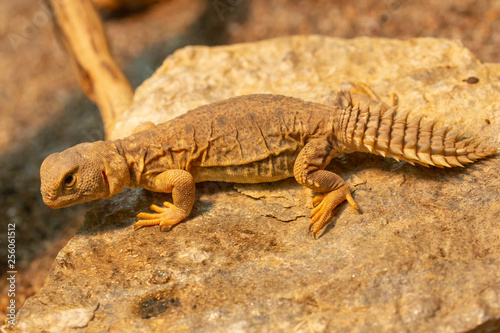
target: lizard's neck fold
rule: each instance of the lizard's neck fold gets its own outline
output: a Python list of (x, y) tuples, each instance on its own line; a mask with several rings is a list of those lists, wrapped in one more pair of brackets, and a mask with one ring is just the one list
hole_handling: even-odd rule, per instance
[[(136, 154), (131, 153), (131, 148), (129, 140), (118, 139), (112, 142), (117, 152), (121, 157), (126, 166), (128, 175), (128, 179), (127, 186), (131, 188), (135, 188), (139, 186), (142, 173), (144, 167), (144, 163), (142, 158), (137, 158)], [(134, 147), (132, 146), (132, 152)]]
[(109, 196), (112, 196), (122, 191), (124, 187), (130, 183), (130, 172), (126, 160), (121, 153), (119, 145), (112, 141), (101, 141), (98, 148), (98, 153), (102, 158), (104, 167), (103, 176), (108, 183), (109, 187)]

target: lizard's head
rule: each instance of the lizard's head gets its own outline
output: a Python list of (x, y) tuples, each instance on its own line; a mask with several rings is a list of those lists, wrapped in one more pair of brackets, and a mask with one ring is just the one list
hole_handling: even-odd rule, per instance
[(101, 141), (96, 143), (83, 143), (59, 153), (55, 153), (47, 157), (42, 164), (40, 169), (41, 185), (41, 191), (44, 203), (52, 208), (61, 208), (110, 196), (121, 190), (125, 184), (118, 189), (114, 188), (116, 184), (110, 184), (108, 178), (108, 172), (113, 172), (105, 156), (106, 148)]

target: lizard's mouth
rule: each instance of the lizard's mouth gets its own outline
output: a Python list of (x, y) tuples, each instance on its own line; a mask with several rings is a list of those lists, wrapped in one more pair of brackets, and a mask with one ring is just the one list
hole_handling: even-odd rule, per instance
[(61, 200), (56, 200), (58, 199), (57, 195), (52, 195), (45, 193), (41, 195), (44, 203), (51, 208), (56, 209), (65, 207), (67, 206), (63, 204), (65, 203), (60, 201)]

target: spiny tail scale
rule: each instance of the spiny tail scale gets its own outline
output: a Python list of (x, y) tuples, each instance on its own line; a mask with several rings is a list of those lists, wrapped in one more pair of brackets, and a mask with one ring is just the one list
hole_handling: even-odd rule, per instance
[(497, 149), (482, 143), (474, 142), (474, 138), (465, 138), (460, 134), (447, 127), (437, 127), (434, 122), (424, 122), (421, 117), (409, 119), (408, 113), (398, 114), (396, 106), (390, 107), (382, 103), (376, 104), (372, 102), (363, 104), (359, 103), (353, 105), (352, 98), (348, 92), (339, 93), (339, 104), (341, 108), (340, 129), (337, 133), (338, 138), (345, 146), (345, 150), (351, 152), (357, 151), (367, 152), (408, 162), (412, 164), (417, 163), (425, 166), (448, 167), (459, 167), (496, 153)]

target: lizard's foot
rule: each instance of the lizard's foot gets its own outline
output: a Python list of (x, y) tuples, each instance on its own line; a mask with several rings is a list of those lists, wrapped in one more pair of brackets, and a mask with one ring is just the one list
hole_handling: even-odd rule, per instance
[(336, 207), (345, 200), (347, 200), (351, 206), (357, 210), (359, 210), (359, 208), (352, 196), (349, 188), (346, 185), (338, 189), (325, 194), (321, 194), (317, 196), (313, 199), (313, 207), (311, 214), (311, 221), (309, 226), (309, 230), (313, 232), (315, 238), (317, 238), (317, 233), (326, 223), (332, 216), (332, 213), (335, 208)]
[(349, 89), (349, 92), (356, 94), (368, 96), (369, 98), (380, 102), (381, 100), (379, 96), (367, 85), (361, 82), (357, 82), (359, 83), (350, 83), (354, 86)]
[[(382, 102), (382, 99), (367, 85), (363, 83), (359, 82), (357, 83), (350, 83), (354, 86), (349, 89), (350, 94), (351, 93), (352, 93), (360, 95), (364, 95), (375, 101)], [(391, 99), (389, 105), (390, 106), (398, 106), (399, 104), (399, 98), (397, 94), (395, 93), (391, 93)]]
[(151, 210), (155, 211), (157, 213), (148, 213), (140, 212), (137, 216), (138, 220), (134, 226), (134, 230), (137, 230), (139, 228), (147, 226), (160, 225), (160, 231), (169, 231), (172, 227), (180, 222), (186, 218), (190, 214), (177, 207), (173, 204), (168, 202), (164, 202), (164, 207), (160, 207), (154, 204), (150, 206)]

